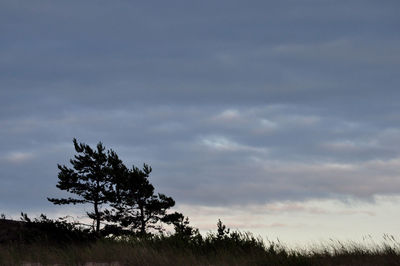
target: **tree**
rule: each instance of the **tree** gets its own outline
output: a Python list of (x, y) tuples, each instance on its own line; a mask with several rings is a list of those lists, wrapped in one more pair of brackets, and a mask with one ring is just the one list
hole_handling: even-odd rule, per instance
[(168, 224), (172, 224), (174, 227), (175, 232), (175, 236), (177, 236), (184, 239), (189, 240), (192, 238), (195, 238), (199, 236), (199, 230), (189, 225), (189, 219), (187, 216), (186, 219), (182, 213), (175, 212), (165, 216), (162, 221)]
[(225, 238), (229, 236), (228, 235), (230, 231), (230, 229), (225, 226), (220, 219), (218, 219), (217, 228), (217, 239), (219, 239), (220, 240)]
[(111, 204), (115, 209), (115, 213), (108, 212), (110, 220), (119, 222), (122, 226), (138, 232), (142, 235), (146, 235), (148, 228), (161, 229), (157, 225), (166, 215), (166, 210), (174, 206), (175, 202), (173, 199), (162, 194), (155, 195), (154, 190), (154, 186), (149, 182), (148, 178), (153, 169), (145, 163), (142, 170), (134, 166), (129, 170), (124, 173), (124, 178), (120, 178), (120, 176), (116, 175), (113, 183), (116, 184), (114, 190), (113, 203)]
[[(166, 210), (175, 205), (175, 200), (162, 194), (155, 195), (154, 190), (154, 186), (149, 182), (148, 178), (152, 170), (152, 168), (146, 164), (140, 169), (134, 166), (130, 170), (126, 167), (113, 150), (106, 151), (102, 143), (98, 143), (96, 149), (92, 149), (88, 144), (80, 143), (74, 138), (73, 140), (75, 151), (79, 154), (69, 161), (74, 167), (70, 168), (64, 165), (58, 165), (59, 170), (57, 187), (61, 189), (76, 195), (78, 197), (60, 198), (49, 198), (47, 199), (55, 204), (90, 204), (94, 207), (92, 212), (87, 212), (87, 214), (93, 221), (95, 225), (95, 232), (99, 235), (101, 222), (105, 221), (117, 223), (133, 231), (139, 231), (142, 235), (146, 235), (147, 229), (152, 228), (160, 229), (157, 225), (166, 214)], [(105, 205), (112, 208), (106, 209), (101, 209)], [(115, 224), (108, 227), (116, 229)]]
[(87, 212), (87, 215), (94, 221), (95, 227), (95, 232), (98, 234), (100, 230), (100, 224), (103, 219), (104, 221), (104, 213), (102, 210), (102, 205), (109, 202), (109, 190), (112, 185), (110, 182), (110, 171), (109, 155), (114, 153), (110, 150), (106, 153), (102, 143), (100, 141), (97, 145), (96, 150), (93, 150), (89, 145), (82, 143), (78, 143), (75, 137), (73, 140), (75, 151), (79, 154), (74, 156), (75, 159), (71, 159), (70, 162), (74, 168), (68, 168), (67, 166), (58, 164), (59, 173), (58, 174), (58, 182), (57, 187), (62, 190), (65, 190), (78, 196), (77, 198), (63, 198), (59, 199), (53, 198), (47, 198), (51, 202), (58, 205), (67, 204), (93, 204), (93, 212)]

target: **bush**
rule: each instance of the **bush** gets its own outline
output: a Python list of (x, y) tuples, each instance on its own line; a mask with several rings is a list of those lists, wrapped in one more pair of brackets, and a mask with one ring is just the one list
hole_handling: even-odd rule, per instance
[(77, 223), (69, 222), (64, 219), (53, 220), (48, 218), (42, 213), (39, 218), (30, 219), (26, 213), (21, 213), (21, 221), (6, 220), (2, 220), (2, 232), (3, 236), (0, 240), (3, 243), (9, 243), (26, 244), (37, 243), (62, 245), (75, 243), (87, 243), (96, 239), (95, 235), (88, 229), (86, 229)]

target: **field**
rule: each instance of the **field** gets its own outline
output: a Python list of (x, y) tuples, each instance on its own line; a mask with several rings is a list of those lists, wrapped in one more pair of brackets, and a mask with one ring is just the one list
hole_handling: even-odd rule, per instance
[(180, 247), (166, 241), (162, 243), (138, 242), (99, 241), (88, 245), (70, 245), (62, 247), (57, 247), (49, 245), (34, 244), (26, 245), (3, 245), (0, 249), (0, 265), (7, 265), (123, 265), (400, 265), (400, 257), (398, 252), (390, 248), (367, 250), (356, 246), (340, 247), (331, 247), (325, 250), (302, 252), (286, 249), (273, 245), (266, 247), (264, 251), (257, 246), (247, 248), (230, 246), (217, 246), (204, 249), (195, 249), (191, 247)]
[[(61, 231), (53, 231), (46, 225), (47, 234), (40, 235), (44, 227), (39, 227), (35, 224), (12, 221), (2, 221), (0, 225), (0, 259), (0, 265), (129, 265), (400, 265), (400, 252), (399, 245), (393, 237), (387, 235), (385, 242), (374, 247), (353, 243), (341, 243), (333, 240), (330, 244), (311, 249), (297, 250), (289, 249), (280, 243), (266, 242), (248, 233), (234, 232), (225, 231), (205, 236), (197, 234), (191, 236), (175, 235), (156, 235), (144, 237), (131, 236), (123, 238), (109, 238), (93, 239), (89, 237), (77, 237), (73, 234), (67, 235)], [(53, 237), (59, 235), (59, 239)]]

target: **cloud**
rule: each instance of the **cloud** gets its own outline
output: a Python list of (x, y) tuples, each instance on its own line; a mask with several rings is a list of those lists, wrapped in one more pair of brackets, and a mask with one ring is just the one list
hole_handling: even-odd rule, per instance
[(251, 152), (264, 153), (268, 151), (264, 148), (261, 148), (253, 147), (239, 144), (226, 138), (222, 136), (208, 136), (210, 137), (205, 137), (201, 139), (201, 143), (207, 147), (214, 150), (218, 151), (235, 152)]
[[(381, 223), (385, 213), (389, 212), (397, 207), (398, 196), (396, 197), (375, 197), (373, 202), (351, 200), (347, 202), (328, 199), (321, 199), (301, 201), (277, 201), (264, 204), (242, 204), (225, 207), (201, 205), (194, 205), (178, 204), (177, 209), (181, 212), (190, 217), (191, 223), (202, 230), (202, 232), (216, 231), (216, 224), (219, 218), (226, 225), (233, 230), (238, 229), (242, 231), (249, 230), (257, 235), (270, 239), (276, 236), (281, 240), (288, 239), (291, 244), (295, 240), (307, 243), (313, 239), (317, 240), (316, 235), (320, 236), (319, 242), (323, 236), (326, 240), (330, 237), (338, 238), (343, 237), (348, 238), (350, 236), (358, 238), (367, 232), (374, 234), (379, 230), (376, 226), (377, 223)], [(349, 221), (360, 222), (360, 226), (357, 230), (349, 225)], [(395, 228), (395, 224), (389, 224), (390, 227)], [(384, 230), (393, 230), (387, 228)]]
[(221, 122), (236, 121), (241, 119), (241, 116), (238, 110), (232, 109), (229, 109), (225, 110), (216, 116), (214, 119)]
[[(382, 92), (397, 94), (396, 85), (398, 81), (393, 64), (398, 45), (392, 34), (397, 29), (396, 18), (392, 4), (380, 5), (355, 1), (346, 4), (322, 5), (316, 0), (305, 6), (290, 0), (289, 10), (285, 3), (255, 3), (249, 5), (207, 2), (202, 6), (177, 2), (179, 8), (172, 10), (161, 3), (135, 4), (119, 1), (111, 6), (107, 2), (94, 6), (90, 1), (84, 4), (73, 1), (67, 4), (45, 1), (40, 5), (24, 2), (18, 5), (6, 0), (2, 12), (2, 22), (5, 39), (0, 50), (3, 69), (1, 79), (3, 86), (14, 94), (2, 93), (2, 105), (12, 100), (17, 104), (12, 108), (2, 106), (1, 113), (10, 115), (25, 113), (26, 108), (35, 109), (60, 108), (66, 109), (87, 106), (99, 108), (113, 108), (117, 102), (124, 106), (133, 106), (141, 103), (196, 104), (222, 104), (248, 105), (270, 103), (290, 103), (322, 106), (342, 104), (351, 109), (351, 102), (355, 100), (361, 113), (370, 107), (370, 99), (382, 98)], [(364, 104), (358, 97), (361, 93), (370, 95)], [(366, 12), (348, 15), (349, 8)], [(358, 66), (352, 65), (353, 57), (360, 61)], [(362, 66), (366, 60), (371, 60), (368, 68)], [(387, 82), (385, 88), (379, 87), (383, 81)], [(374, 30), (366, 30), (367, 25), (372, 25)], [(342, 101), (344, 93), (349, 102)], [(105, 18), (113, 18), (112, 23)], [(19, 97), (9, 97), (18, 93)], [(303, 17), (298, 14), (310, 14)]]
[(21, 164), (33, 158), (34, 156), (32, 153), (28, 152), (12, 152), (10, 153), (5, 155), (1, 157), (0, 158), (6, 161), (7, 162), (15, 164)]
[[(145, 162), (153, 166), (154, 172), (151, 178), (160, 192), (173, 196), (178, 202), (227, 206), (243, 203), (264, 203), (279, 200), (305, 200), (315, 198), (338, 198), (357, 197), (368, 200), (377, 195), (396, 194), (400, 188), (397, 180), (400, 154), (391, 144), (396, 138), (397, 128), (381, 129), (380, 125), (344, 119), (337, 116), (321, 114), (315, 109), (293, 105), (279, 105), (230, 108), (226, 106), (205, 109), (201, 106), (141, 105), (134, 107), (117, 108), (111, 111), (94, 109), (70, 111), (61, 114), (44, 116), (32, 113), (29, 118), (2, 119), (9, 126), (1, 129), (3, 134), (8, 135), (8, 141), (3, 141), (4, 159), (17, 161), (34, 175), (49, 183), (46, 191), (38, 189), (44, 195), (59, 193), (55, 187), (57, 172), (56, 163), (66, 164), (73, 155), (72, 137), (94, 146), (99, 140), (117, 152), (128, 166), (132, 164), (140, 165)], [(4, 165), (1, 175), (10, 183), (4, 187), (12, 186), (11, 179), (6, 178), (17, 175), (25, 179), (27, 175)], [(36, 169), (34, 164), (39, 164), (44, 166)], [(26, 193), (34, 198), (36, 193)]]
[(309, 1), (305, 4), (294, 1), (241, 3), (205, 1), (200, 4), (177, 1), (168, 4), (160, 2), (132, 3), (124, 1), (94, 3), (43, 1), (39, 4), (28, 1), (17, 2), (5, 0), (0, 11), (0, 21), (3, 40), (0, 45), (0, 145), (2, 149), (0, 158), (1, 202), (12, 202), (16, 209), (24, 207), (39, 209), (50, 208), (44, 197), (61, 193), (56, 189), (57, 163), (67, 164), (73, 153), (72, 138), (94, 145), (99, 141), (116, 150), (127, 165), (149, 163), (153, 166), (152, 180), (160, 191), (172, 196), (182, 203), (215, 206), (232, 206), (236, 204), (268, 204), (275, 201), (357, 197), (368, 201), (376, 195), (398, 194), (398, 173), (400, 152), (395, 143), (399, 142), (398, 103), (400, 99), (398, 69), (398, 5), (395, 1), (382, 4), (371, 1), (349, 1), (344, 4), (333, 1)]
[(400, 57), (397, 56), (399, 47), (395, 42), (390, 41), (382, 42), (365, 43), (364, 40), (340, 39), (325, 42), (304, 44), (299, 44), (279, 45), (272, 50), (279, 55), (285, 56), (301, 58), (302, 60), (313, 61), (341, 62), (345, 61), (352, 64), (368, 64), (373, 66), (380, 65), (398, 65), (400, 62)]

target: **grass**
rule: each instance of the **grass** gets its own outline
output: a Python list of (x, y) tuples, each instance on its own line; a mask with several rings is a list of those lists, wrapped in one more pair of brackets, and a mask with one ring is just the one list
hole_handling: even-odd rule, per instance
[(344, 242), (332, 240), (328, 243), (306, 249), (291, 249), (279, 242), (266, 242), (262, 239), (251, 234), (228, 230), (219, 220), (217, 233), (203, 236), (195, 229), (188, 226), (169, 235), (163, 234), (150, 235), (143, 237), (128, 234), (118, 238), (101, 238), (94, 236), (93, 232), (62, 221), (53, 221), (43, 216), (32, 221), (26, 217), (26, 221), (20, 222), (9, 220), (0, 220), (0, 265), (119, 265), (255, 265), (383, 265), (400, 265), (400, 244), (393, 236), (385, 235), (384, 240), (380, 245), (368, 239), (364, 243)]
[(344, 244), (336, 241), (314, 249), (301, 251), (289, 249), (282, 245), (273, 242), (266, 244), (260, 239), (254, 237), (250, 234), (234, 232), (224, 238), (218, 238), (215, 234), (204, 237), (201, 241), (193, 239), (189, 241), (172, 236), (158, 236), (146, 239), (132, 238), (123, 240), (106, 239), (98, 240), (92, 243), (78, 244), (55, 245), (42, 243), (18, 244), (6, 244), (0, 245), (0, 265), (21, 265), (25, 263), (39, 263), (43, 265), (84, 265), (88, 263), (107, 263), (111, 265), (400, 265), (400, 254), (397, 242), (395, 240), (373, 247), (368, 247), (364, 245), (353, 243)]

